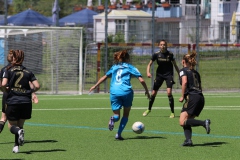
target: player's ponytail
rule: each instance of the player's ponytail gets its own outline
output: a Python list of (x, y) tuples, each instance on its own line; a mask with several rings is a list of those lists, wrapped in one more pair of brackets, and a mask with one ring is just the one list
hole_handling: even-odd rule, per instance
[(13, 58), (13, 53), (16, 52), (12, 49), (10, 50), (9, 51), (7, 56), (7, 60), (10, 64), (12, 62)]
[(186, 63), (190, 64), (190, 69), (194, 69), (194, 67), (195, 67), (197, 63), (196, 58), (195, 58), (197, 53), (195, 52), (190, 53), (192, 54), (185, 54), (183, 57), (183, 61), (184, 59)]
[(190, 55), (190, 59), (191, 69), (193, 69), (196, 65), (197, 63), (196, 58), (195, 58), (197, 53), (193, 51)]

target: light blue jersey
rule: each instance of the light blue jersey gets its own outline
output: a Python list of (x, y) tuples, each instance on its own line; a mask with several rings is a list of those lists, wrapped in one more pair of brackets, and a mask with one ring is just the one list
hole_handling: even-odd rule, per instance
[(130, 64), (126, 63), (121, 63), (119, 64), (113, 65), (110, 70), (106, 73), (106, 76), (111, 77), (110, 89), (110, 93), (113, 94), (124, 95), (132, 91), (131, 78), (132, 75), (136, 77), (136, 78), (141, 77), (142, 77), (141, 73), (139, 72), (137, 68)]
[(112, 106), (112, 110), (117, 110), (121, 108), (123, 106), (127, 107), (131, 107), (132, 106), (133, 94), (132, 86), (130, 80), (131, 82), (131, 76), (133, 76), (137, 78), (142, 76), (138, 69), (132, 65), (127, 63), (120, 63), (112, 66), (111, 68), (106, 74), (107, 77), (111, 77), (110, 88), (110, 98)]

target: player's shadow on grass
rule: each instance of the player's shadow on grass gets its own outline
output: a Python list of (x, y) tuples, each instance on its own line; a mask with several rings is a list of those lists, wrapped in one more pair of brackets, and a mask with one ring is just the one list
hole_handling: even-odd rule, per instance
[(220, 145), (227, 144), (226, 142), (212, 142), (208, 143), (198, 144), (193, 144), (193, 146), (206, 146), (215, 147), (219, 147)]
[(41, 140), (37, 141), (25, 140), (24, 144), (25, 143), (55, 143), (59, 141), (53, 140)]
[(33, 150), (21, 152), (18, 153), (28, 154), (39, 153), (44, 152), (42, 153), (51, 152), (61, 152), (65, 151), (63, 152), (67, 151), (63, 149), (53, 149), (49, 150)]
[(155, 115), (151, 116), (153, 115), (149, 115), (145, 117), (156, 117), (160, 118), (158, 117), (163, 118), (175, 119), (180, 117), (178, 114), (176, 117), (176, 114), (174, 118), (169, 118), (169, 116), (165, 115), (167, 116), (163, 116), (159, 115), (161, 116), (157, 115), (158, 116)]
[(0, 160), (25, 160), (23, 159), (5, 159), (7, 158), (1, 159), (0, 157)]
[[(45, 140), (35, 141), (25, 140), (24, 143), (54, 143), (59, 141), (53, 140)], [(14, 142), (6, 142), (4, 143), (0, 143), (1, 144), (14, 144)], [(1, 160), (1, 159), (0, 158), (0, 160)]]
[(135, 136), (137, 137), (125, 138), (125, 140), (139, 139), (145, 139), (143, 140), (148, 139), (167, 139), (165, 137), (157, 136), (149, 136), (151, 137), (147, 136)]

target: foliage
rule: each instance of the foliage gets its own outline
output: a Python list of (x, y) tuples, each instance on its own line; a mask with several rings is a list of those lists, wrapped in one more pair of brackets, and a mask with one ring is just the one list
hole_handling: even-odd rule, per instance
[[(190, 30), (188, 30), (187, 38), (188, 36), (189, 38), (192, 43), (196, 43), (196, 28), (192, 28), (194, 27), (190, 28)], [(199, 37), (201, 40), (201, 36), (202, 34), (200, 29), (199, 34), (200, 37)]]
[[(13, 7), (11, 15), (12, 14), (16, 14), (30, 8), (48, 17), (52, 15), (52, 10), (54, 3), (55, 0), (14, 0), (13, 2), (12, 9)], [(86, 6), (87, 4), (86, 0), (67, 0), (69, 1), (63, 0), (59, 0), (60, 11), (59, 14), (59, 18), (61, 18), (68, 15), (73, 13), (73, 9), (75, 5), (79, 5)]]
[(0, 0), (0, 14), (4, 14), (4, 0)]
[[(5, 14), (5, 8), (4, 1), (6, 0), (0, 0), (0, 14)], [(11, 5), (7, 5), (8, 11), (10, 7), (10, 6)]]
[[(13, 15), (21, 12), (26, 10), (30, 8), (33, 10), (38, 12), (43, 15), (48, 17), (52, 15), (52, 10), (54, 3), (55, 0), (13, 0), (13, 4), (8, 6), (8, 15)], [(60, 6), (59, 18), (61, 18), (73, 13), (74, 11), (74, 7), (77, 6), (81, 6), (86, 7), (87, 5), (87, 0), (59, 0), (59, 8)], [(105, 0), (100, 0), (101, 4), (100, 5), (98, 0), (92, 0), (93, 6), (104, 5), (105, 5)], [(4, 12), (4, 0), (0, 0), (0, 14), (3, 14)], [(108, 1), (108, 6), (110, 3), (110, 1)]]
[(117, 33), (114, 38), (114, 42), (117, 43), (124, 43), (125, 42), (124, 37), (125, 37), (123, 33)]

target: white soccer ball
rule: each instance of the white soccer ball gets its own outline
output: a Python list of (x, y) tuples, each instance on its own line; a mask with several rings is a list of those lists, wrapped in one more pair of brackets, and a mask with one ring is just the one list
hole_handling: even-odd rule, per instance
[(145, 127), (143, 123), (139, 121), (135, 122), (132, 126), (133, 133), (134, 131), (136, 134), (140, 134), (144, 132)]

